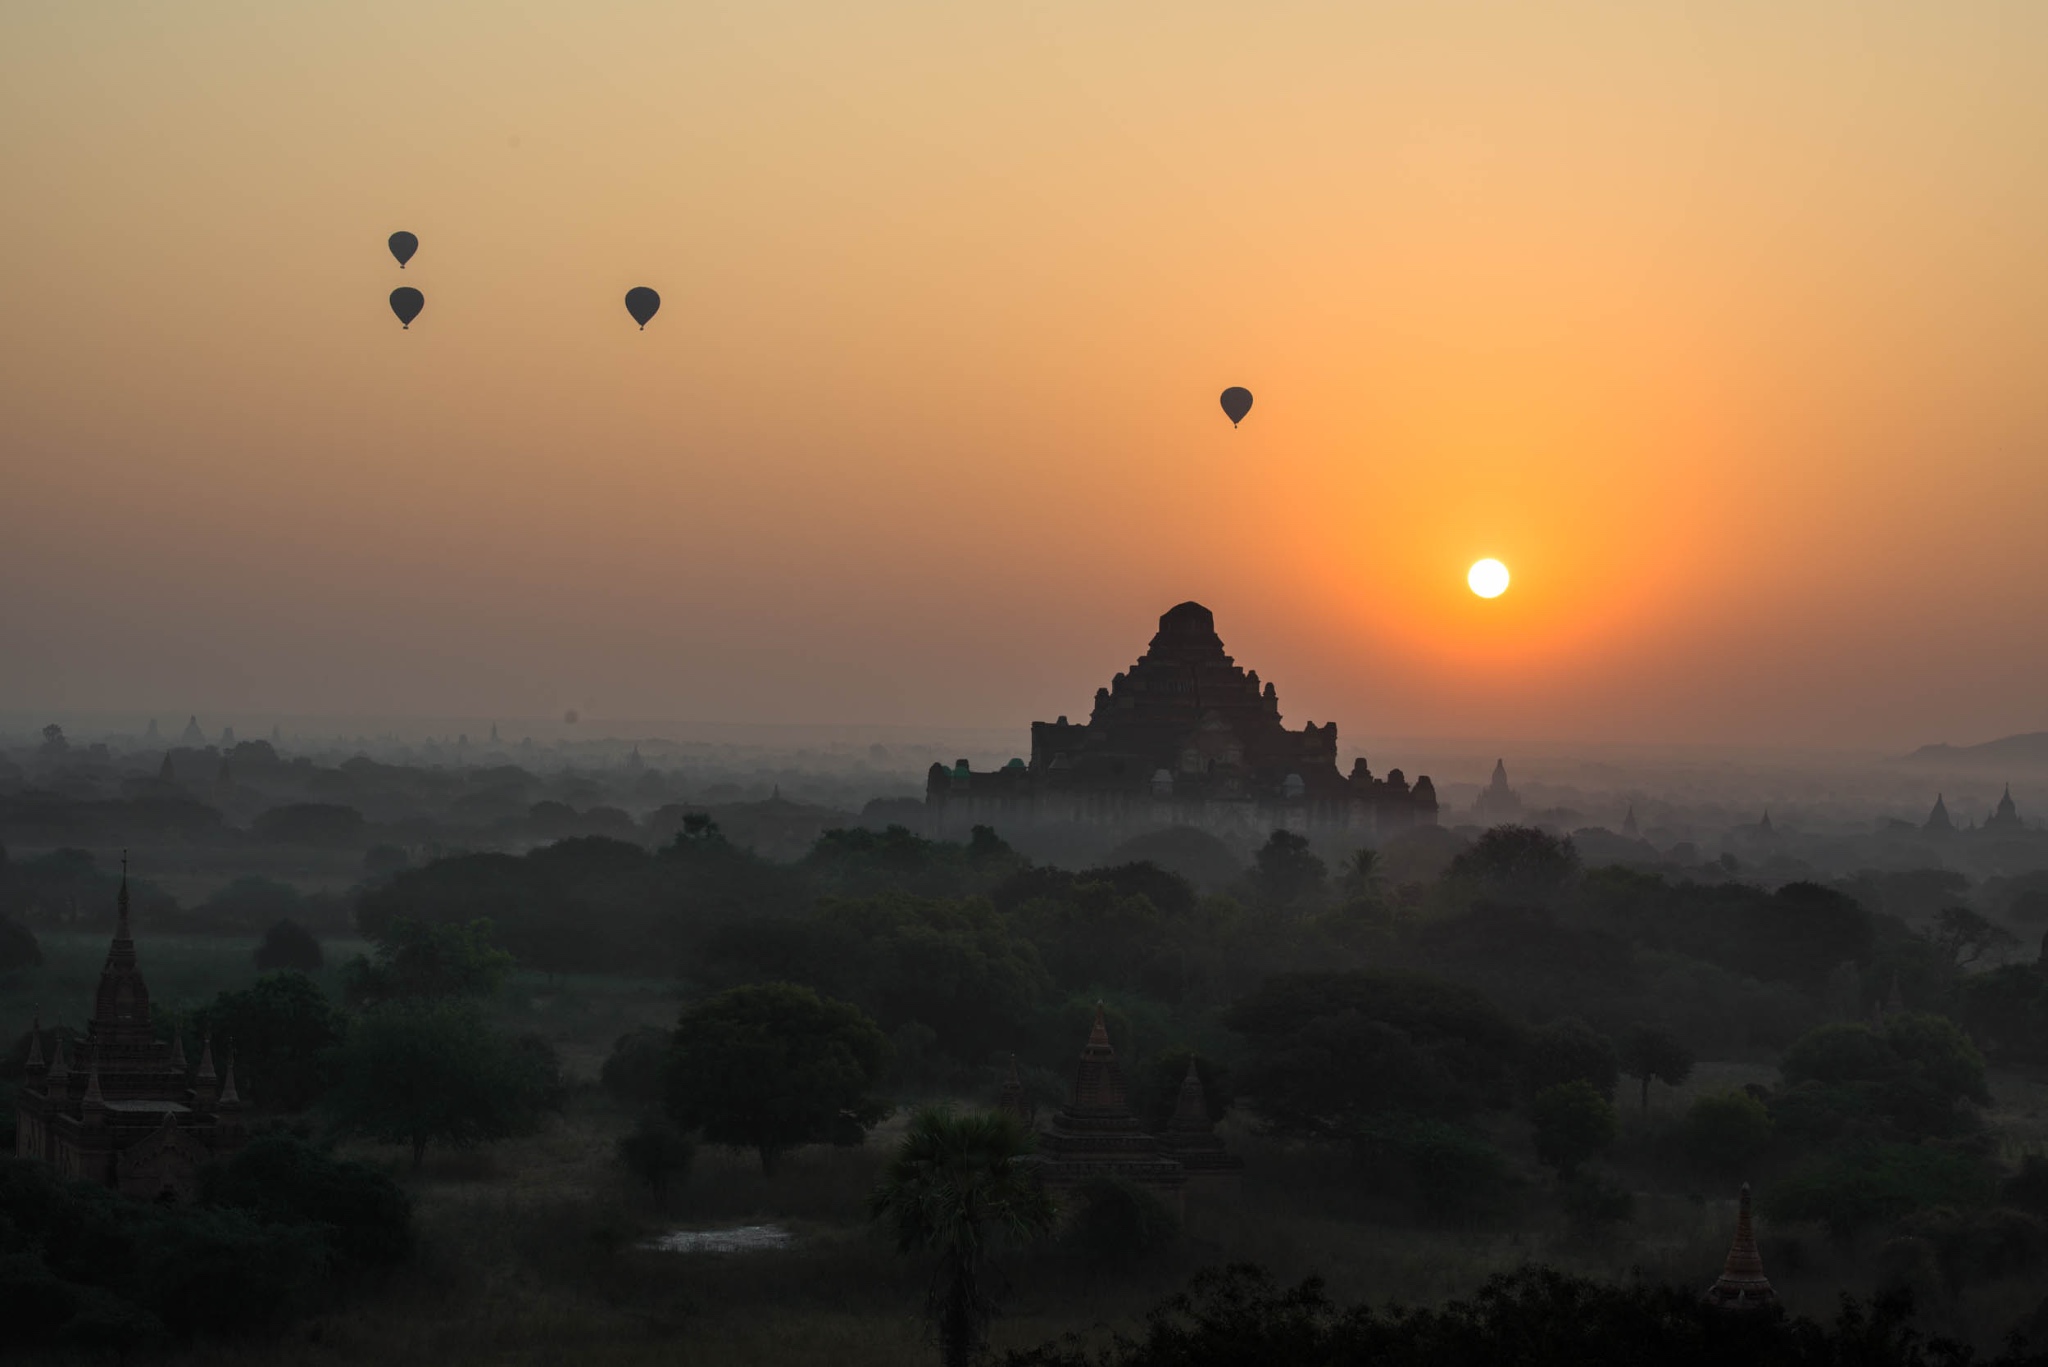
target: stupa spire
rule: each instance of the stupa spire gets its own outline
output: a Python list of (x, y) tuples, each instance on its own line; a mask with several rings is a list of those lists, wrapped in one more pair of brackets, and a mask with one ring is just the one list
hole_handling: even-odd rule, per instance
[(1186, 1072), (1178, 1092), (1175, 1112), (1168, 1127), (1174, 1131), (1197, 1131), (1206, 1132), (1212, 1127), (1209, 1120), (1205, 1089), (1200, 1078), (1195, 1059), (1191, 1054)]
[(61, 1022), (54, 1033), (55, 1037), (52, 1056), (47, 1075), (51, 1082), (67, 1078), (69, 1069), (65, 1054)]
[(45, 1062), (41, 1045), (40, 1015), (38, 1010), (32, 1025), (26, 1067), (36, 1069), (44, 1068)]
[(1728, 1309), (1757, 1309), (1775, 1302), (1775, 1293), (1764, 1273), (1754, 1234), (1749, 1183), (1744, 1183), (1741, 1189), (1736, 1230), (1720, 1276), (1703, 1297), (1711, 1304)]

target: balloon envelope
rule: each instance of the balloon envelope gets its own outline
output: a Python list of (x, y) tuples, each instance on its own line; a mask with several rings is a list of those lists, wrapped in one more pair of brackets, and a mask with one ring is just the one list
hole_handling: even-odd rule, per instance
[(627, 310), (643, 330), (648, 321), (654, 317), (660, 306), (660, 297), (655, 290), (645, 287), (635, 287), (626, 293), (625, 302)]
[(402, 270), (418, 249), (418, 240), (414, 234), (402, 230), (392, 234), (388, 240), (388, 246)]
[(1235, 427), (1247, 415), (1253, 405), (1253, 397), (1250, 391), (1242, 387), (1233, 386), (1225, 390), (1220, 397), (1221, 406)]
[(410, 324), (422, 311), (424, 304), (424, 296), (419, 290), (409, 287), (401, 287), (392, 291), (389, 298), (390, 306), (404, 327), (409, 329)]

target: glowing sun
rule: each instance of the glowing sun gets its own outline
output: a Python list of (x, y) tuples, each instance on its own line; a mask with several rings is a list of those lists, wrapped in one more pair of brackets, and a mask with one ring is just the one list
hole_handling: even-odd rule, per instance
[(1468, 571), (1467, 582), (1472, 592), (1480, 597), (1490, 599), (1500, 596), (1508, 588), (1510, 577), (1507, 567), (1499, 560), (1488, 558), (1474, 563)]

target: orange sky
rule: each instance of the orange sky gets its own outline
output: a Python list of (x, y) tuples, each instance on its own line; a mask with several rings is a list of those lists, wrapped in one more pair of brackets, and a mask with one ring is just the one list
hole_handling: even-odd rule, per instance
[[(2037, 567), (2048, 465), (2048, 7), (2035, 4), (945, 4), (193, 4), (0, 8), (0, 707), (398, 713), (1008, 724), (1085, 708), (1174, 601), (1200, 598), (1239, 659), (1277, 682), (1289, 722), (1337, 719), (1346, 734), (1903, 745), (2048, 727), (2048, 594)], [(1511, 566), (1515, 587), (1489, 604), (1464, 589), (1465, 566), (1486, 554)], [(664, 309), (642, 334), (619, 302), (630, 285), (659, 288)], [(402, 333), (383, 302), (400, 282), (427, 293), (422, 319)], [(1234, 432), (1215, 398), (1235, 382), (1258, 403)], [(423, 242), (402, 276), (382, 245), (400, 227)]]

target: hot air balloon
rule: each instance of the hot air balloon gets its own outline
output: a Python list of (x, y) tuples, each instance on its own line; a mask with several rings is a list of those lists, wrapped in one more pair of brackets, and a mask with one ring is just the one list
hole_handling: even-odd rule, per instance
[(1253, 397), (1250, 391), (1242, 387), (1234, 386), (1224, 390), (1220, 397), (1221, 406), (1236, 427), (1249, 412), (1253, 403)]
[(418, 316), (424, 307), (424, 296), (419, 290), (409, 287), (401, 287), (392, 291), (389, 299), (390, 307), (401, 322), (404, 328), (409, 329), (410, 322)]
[(388, 240), (388, 246), (402, 270), (418, 249), (418, 239), (414, 234), (402, 230), (392, 234)]
[(656, 314), (660, 306), (660, 297), (655, 290), (644, 286), (630, 289), (625, 296), (625, 305), (629, 313), (644, 331), (645, 326)]

